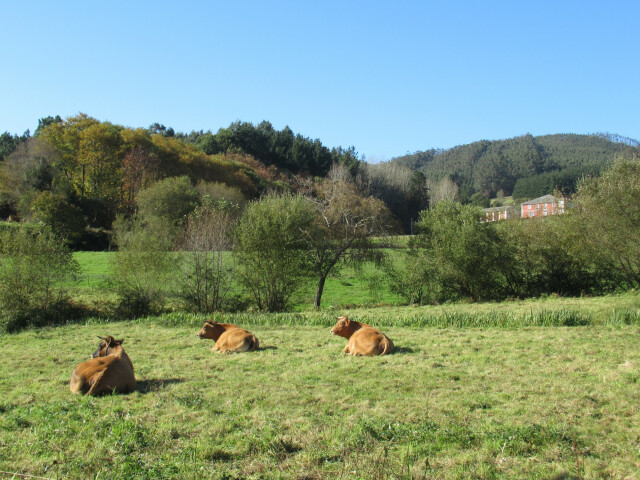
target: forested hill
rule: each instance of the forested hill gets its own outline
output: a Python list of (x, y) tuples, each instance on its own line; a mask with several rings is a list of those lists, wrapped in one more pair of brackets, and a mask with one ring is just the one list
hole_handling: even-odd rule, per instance
[(611, 135), (591, 135), (559, 134), (534, 137), (529, 134), (505, 140), (492, 141), (484, 140), (444, 150), (429, 150), (394, 158), (390, 162), (423, 172), (429, 182), (435, 183), (445, 178), (453, 180), (458, 187), (461, 199), (465, 201), (475, 193), (488, 197), (494, 197), (500, 190), (506, 195), (513, 195), (520, 198), (537, 196), (551, 192), (557, 187), (571, 193), (578, 178), (596, 172), (615, 157), (631, 155), (637, 151), (638, 141)]
[[(320, 142), (295, 133), (288, 127), (278, 131), (266, 120), (256, 126), (246, 122), (236, 122), (216, 133), (197, 131), (185, 134), (155, 123), (148, 128), (131, 128), (96, 119), (81, 113), (62, 120), (60, 116), (41, 118), (33, 137), (28, 130), (21, 136), (5, 132), (0, 135), (0, 220), (7, 219), (47, 224), (82, 249), (104, 248), (117, 215), (134, 216), (140, 209), (140, 202), (148, 191), (154, 189), (182, 198), (192, 198), (194, 206), (204, 201), (239, 205), (269, 191), (294, 191), (300, 178), (326, 177), (332, 167), (340, 168), (348, 175), (355, 175), (361, 163), (353, 148), (328, 148)], [(172, 197), (161, 204), (172, 206), (181, 203)], [(181, 213), (175, 219), (179, 222), (186, 214)]]

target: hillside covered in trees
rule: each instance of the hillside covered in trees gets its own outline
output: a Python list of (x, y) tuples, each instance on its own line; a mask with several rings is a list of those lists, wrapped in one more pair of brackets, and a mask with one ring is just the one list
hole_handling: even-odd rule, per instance
[[(118, 214), (131, 215), (138, 210), (138, 193), (165, 179), (181, 177), (188, 178), (201, 196), (224, 196), (215, 200), (252, 200), (266, 192), (292, 190), (299, 176), (326, 176), (332, 165), (342, 165), (348, 170), (356, 170), (359, 162), (353, 149), (329, 149), (318, 141), (294, 134), (288, 127), (278, 132), (266, 121), (256, 127), (251, 124), (238, 122), (213, 134), (209, 132), (178, 133), (157, 123), (147, 128), (129, 128), (96, 119), (84, 114), (64, 119), (57, 116), (40, 119), (33, 137), (29, 131), (20, 136), (5, 132), (0, 137), (0, 219), (10, 218), (47, 224), (68, 238), (74, 238), (78, 248), (105, 248), (104, 237), (100, 232), (108, 232)], [(91, 239), (90, 231), (101, 236), (104, 240)]]
[(311, 139), (295, 133), (288, 127), (278, 130), (265, 120), (257, 125), (238, 121), (214, 133), (202, 130), (183, 133), (157, 123), (145, 128), (131, 128), (101, 121), (84, 114), (64, 119), (59, 116), (41, 118), (33, 135), (28, 130), (21, 135), (4, 132), (0, 137), (0, 219), (12, 218), (51, 226), (61, 234), (74, 239), (75, 248), (106, 248), (112, 225), (118, 215), (130, 216), (139, 211), (149, 194), (144, 192), (163, 180), (180, 177), (187, 180), (159, 185), (156, 190), (177, 203), (176, 194), (198, 205), (205, 197), (237, 203), (255, 199), (270, 191), (299, 191), (324, 178), (355, 184), (361, 195), (381, 199), (395, 218), (400, 232), (410, 233), (421, 211), (444, 199), (487, 206), (490, 197), (510, 194), (519, 199), (531, 199), (559, 189), (568, 194), (575, 192), (577, 179), (597, 173), (617, 157), (632, 157), (639, 142), (610, 135), (551, 135), (536, 137), (529, 135), (498, 141), (484, 140), (446, 150), (428, 150), (395, 158), (388, 162), (370, 164), (359, 158), (354, 148), (326, 147), (317, 139)]
[(483, 140), (445, 150), (428, 150), (393, 158), (391, 163), (422, 172), (430, 184), (436, 184), (444, 179), (452, 181), (459, 188), (459, 199), (465, 204), (475, 193), (489, 199), (500, 193), (520, 198), (531, 198), (554, 192), (554, 188), (558, 188), (569, 194), (575, 191), (576, 181), (586, 175), (597, 173), (617, 156), (630, 157), (636, 149), (638, 142), (634, 140), (606, 134), (590, 135), (561, 134), (534, 137), (528, 134), (520, 137), (495, 141)]

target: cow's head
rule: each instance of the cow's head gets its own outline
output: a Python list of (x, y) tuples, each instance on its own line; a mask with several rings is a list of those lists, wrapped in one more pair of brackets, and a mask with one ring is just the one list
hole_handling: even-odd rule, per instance
[(353, 333), (356, 330), (355, 325), (356, 322), (352, 322), (347, 316), (337, 317), (337, 322), (335, 326), (330, 330), (333, 335), (343, 336), (341, 337), (349, 338)]
[(207, 320), (200, 331), (197, 335), (200, 339), (212, 339), (217, 341), (220, 336), (225, 330), (225, 328), (216, 322), (209, 320)]
[(109, 336), (105, 337), (97, 337), (101, 340), (97, 349), (92, 355), (92, 358), (101, 357), (109, 355), (113, 353), (115, 349), (121, 346), (124, 340), (116, 340), (113, 336)]

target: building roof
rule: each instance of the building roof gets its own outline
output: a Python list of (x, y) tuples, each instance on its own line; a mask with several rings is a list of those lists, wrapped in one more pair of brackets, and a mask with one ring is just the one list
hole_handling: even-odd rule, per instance
[(556, 203), (557, 201), (556, 197), (552, 195), (546, 195), (526, 202), (523, 202), (522, 205), (531, 204), (552, 203)]
[(510, 210), (515, 210), (515, 207), (512, 205), (509, 205), (505, 206), (485, 208), (482, 210), (487, 213), (494, 212), (500, 212)]

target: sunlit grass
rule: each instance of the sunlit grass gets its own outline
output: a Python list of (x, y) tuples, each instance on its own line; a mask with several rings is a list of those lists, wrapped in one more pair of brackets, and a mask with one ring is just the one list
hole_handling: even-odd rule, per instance
[[(403, 319), (415, 316), (443, 316), (445, 311), (448, 315), (456, 314), (485, 315), (490, 320), (486, 323), (491, 325), (494, 314), (499, 317), (504, 313), (521, 317), (544, 310), (556, 311), (565, 310), (582, 314), (591, 318), (597, 323), (605, 323), (611, 317), (613, 308), (621, 315), (628, 310), (636, 311), (640, 309), (640, 301), (637, 292), (621, 295), (611, 295), (599, 297), (564, 298), (553, 295), (539, 299), (467, 304), (463, 303), (418, 307), (407, 310), (403, 305), (403, 300), (395, 294), (391, 293), (382, 273), (371, 264), (365, 264), (359, 269), (348, 267), (343, 269), (338, 275), (329, 277), (325, 287), (321, 306), (323, 311), (342, 310), (346, 308), (357, 313), (380, 312), (379, 306), (398, 308), (384, 311)], [(80, 263), (82, 276), (79, 281), (69, 286), (72, 297), (89, 303), (115, 299), (115, 294), (108, 289), (108, 282), (110, 271), (110, 262), (115, 252), (76, 252), (73, 257)], [(293, 299), (292, 311), (304, 313), (313, 310), (313, 301), (315, 293), (315, 282), (309, 280)], [(239, 295), (243, 292), (236, 284), (231, 293)], [(389, 255), (398, 255), (399, 251), (389, 249)], [(407, 320), (404, 325), (415, 325), (414, 320)], [(174, 298), (168, 306), (177, 305)]]
[[(548, 478), (562, 473), (577, 478), (636, 478), (640, 465), (640, 353), (637, 347), (639, 326), (488, 328), (415, 328), (388, 326), (383, 329), (398, 347), (395, 354), (376, 358), (357, 358), (340, 355), (346, 340), (329, 335), (328, 328), (307, 326), (293, 328), (244, 323), (259, 337), (262, 349), (249, 354), (225, 355), (210, 353), (211, 342), (196, 338), (198, 318), (192, 317), (188, 326), (167, 326), (168, 319), (66, 326), (0, 337), (4, 361), (0, 367), (0, 470), (56, 478), (471, 478)], [(121, 336), (137, 370), (138, 391), (130, 395), (89, 398), (71, 396), (67, 384), (73, 367), (95, 349), (98, 334)], [(384, 323), (371, 313), (365, 313), (372, 324)], [(317, 317), (328, 324), (330, 315)]]
[[(322, 302), (322, 306), (328, 308), (361, 305), (398, 304), (402, 301), (398, 296), (390, 292), (387, 286), (383, 284), (381, 275), (372, 264), (366, 264), (357, 270), (351, 267), (344, 268), (339, 275), (329, 277), (325, 286)], [(115, 299), (114, 294), (109, 290), (110, 264), (116, 252), (75, 252), (74, 257), (81, 266), (81, 275), (78, 281), (69, 284), (71, 296), (89, 303), (107, 299)], [(301, 287), (293, 299), (292, 310), (301, 311), (312, 309), (316, 286), (316, 281), (310, 280)], [(230, 294), (235, 295), (243, 295), (242, 288), (235, 283)], [(170, 306), (174, 302), (169, 294)], [(175, 288), (168, 284), (168, 291)]]

